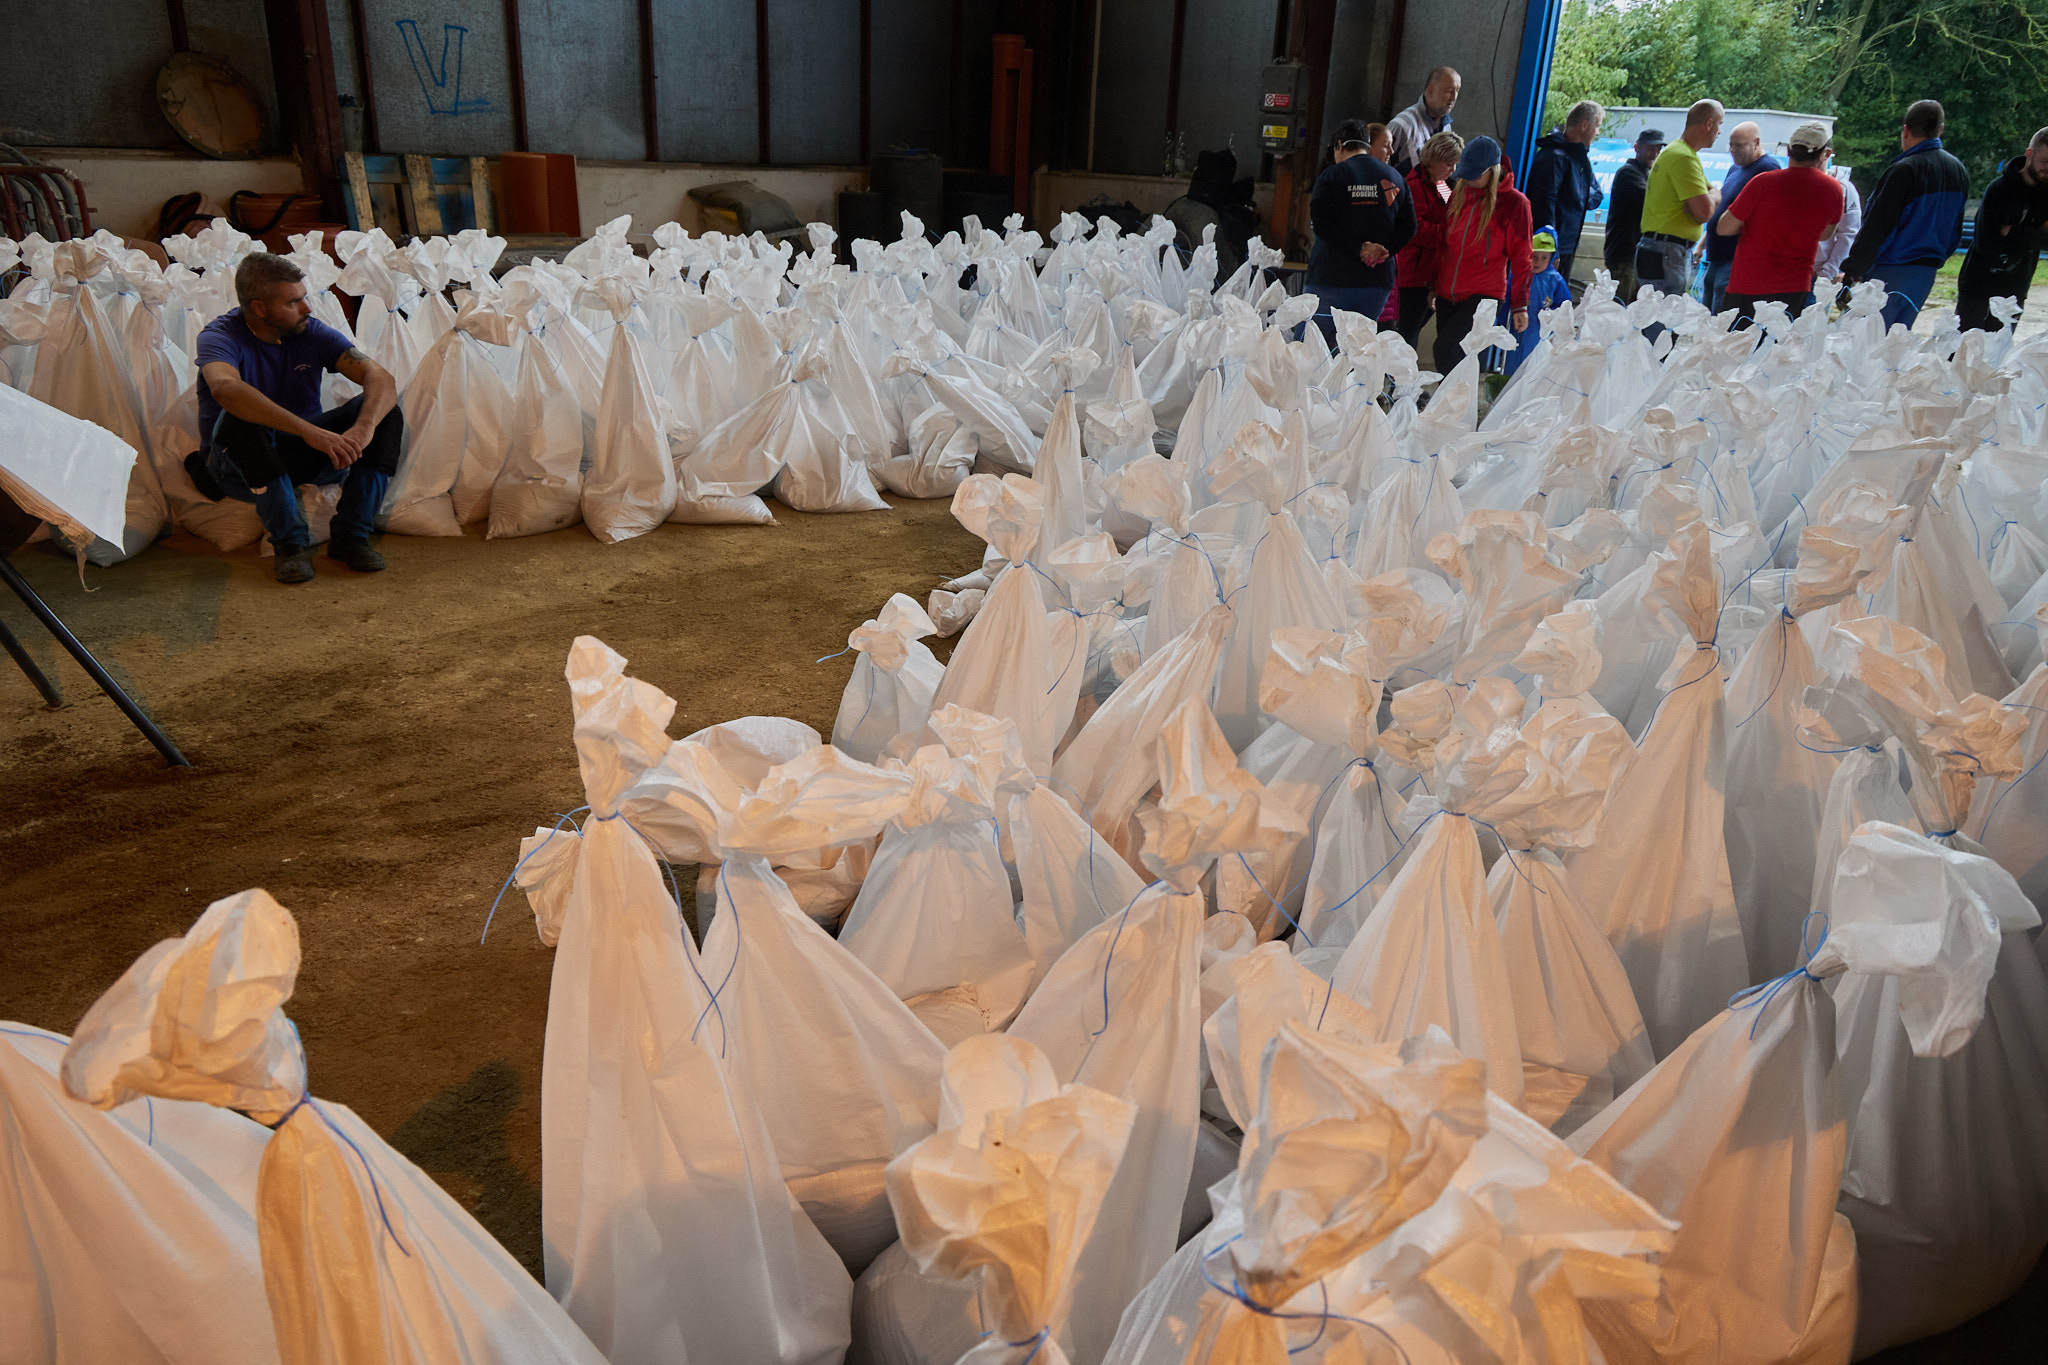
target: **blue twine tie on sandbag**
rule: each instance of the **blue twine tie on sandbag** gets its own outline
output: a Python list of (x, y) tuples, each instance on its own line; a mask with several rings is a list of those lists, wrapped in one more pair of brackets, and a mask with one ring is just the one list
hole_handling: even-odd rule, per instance
[(1322, 1308), (1316, 1312), (1291, 1312), (1267, 1307), (1255, 1301), (1236, 1284), (1234, 1274), (1231, 1283), (1225, 1284), (1210, 1274), (1207, 1263), (1243, 1236), (1237, 1233), (1198, 1259), (1198, 1271), (1209, 1286), (1257, 1315), (1282, 1321), (1318, 1321), (1316, 1335), (1300, 1346), (1287, 1348), (1289, 1356), (1309, 1350), (1321, 1341), (1331, 1321), (1339, 1321), (1369, 1328), (1379, 1333), (1398, 1351), (1405, 1362), (1411, 1359), (1399, 1342), (1386, 1328), (1364, 1319), (1331, 1311), (1327, 1289), (1321, 1279), (1315, 1283), (1322, 1297)]
[[(1729, 997), (1727, 1008), (1732, 1012), (1755, 1008), (1757, 1013), (1749, 1031), (1750, 1040), (1754, 1039), (1770, 1001), (1786, 987), (1802, 977), (1817, 983), (1823, 979), (1812, 974), (1809, 969), (1813, 956), (1826, 941), (1829, 917), (1823, 911), (1811, 911), (1803, 918), (1801, 939), (1802, 959), (1800, 965), (1780, 976), (1739, 990)], [(1820, 937), (1807, 946), (1812, 922), (1820, 920)]]
[(1147, 884), (1132, 899), (1119, 914), (1117, 927), (1104, 958), (1102, 984), (1102, 1000), (1104, 1017), (1102, 1026), (1091, 1033), (1091, 1039), (1100, 1037), (1108, 1028), (1112, 1012), (1109, 997), (1109, 975), (1115, 951), (1131, 910), (1147, 891), (1163, 883), (1163, 878)]
[(580, 837), (581, 827), (574, 818), (577, 814), (589, 811), (591, 807), (584, 805), (565, 813), (557, 813), (555, 824), (543, 838), (541, 843), (518, 860), (494, 899), (479, 941), (480, 945), (487, 940), (488, 931), (499, 905), (514, 884), (518, 873), (532, 857), (538, 854), (562, 827), (566, 823), (575, 827)]
[[(567, 824), (574, 826), (580, 836), (583, 828), (574, 820), (576, 815), (590, 811), (592, 807), (585, 805), (557, 815), (556, 823), (542, 839), (541, 843), (521, 857), (494, 900), (483, 931), (486, 938), (492, 920), (500, 903), (512, 886), (520, 869), (534, 856)], [(621, 811), (610, 815), (595, 817), (596, 822), (619, 820), (647, 845), (666, 881), (680, 920), (683, 910), (683, 899), (671, 864), (662, 856), (663, 851), (658, 844), (629, 821), (625, 821)], [(719, 1000), (720, 993), (732, 975), (729, 968), (726, 980), (715, 990), (704, 977), (694, 952), (686, 955), (693, 974), (711, 998), (706, 1010), (717, 1011), (721, 1027), (721, 1059), (725, 1054), (726, 1047), (725, 1036), (726, 1022)], [(720, 877), (724, 879), (724, 870), (721, 862)], [(703, 1014), (697, 1022), (701, 1028)], [(697, 1037), (693, 1029), (692, 1042)]]
[[(385, 1230), (402, 1254), (410, 1258), (411, 1254), (396, 1233), (382, 1198), (381, 1189), (374, 1171), (360, 1147), (333, 1119), (311, 1095), (309, 1081), (300, 1097), (271, 1127), (274, 1132), (281, 1129), (301, 1107), (308, 1107), (339, 1138), (354, 1152), (371, 1185), (374, 1199)], [(306, 1070), (303, 1043), (295, 1022), (285, 1019), (300, 1052), (302, 1076)]]

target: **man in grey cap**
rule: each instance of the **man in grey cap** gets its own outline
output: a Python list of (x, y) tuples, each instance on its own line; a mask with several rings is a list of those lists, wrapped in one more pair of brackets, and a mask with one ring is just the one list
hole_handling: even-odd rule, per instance
[(1800, 125), (1788, 140), (1789, 167), (1752, 176), (1719, 215), (1715, 233), (1735, 241), (1729, 284), (1721, 304), (1738, 312), (1738, 325), (1752, 317), (1757, 303), (1768, 300), (1783, 303), (1794, 317), (1803, 311), (1812, 292), (1815, 260), (1820, 243), (1833, 232), (1845, 212), (1842, 186), (1824, 169), (1825, 154), (1831, 142), (1828, 128), (1815, 120)]
[(1618, 300), (1624, 303), (1632, 302), (1637, 292), (1637, 280), (1634, 262), (1640, 230), (1642, 208), (1650, 170), (1666, 142), (1665, 133), (1652, 127), (1639, 133), (1635, 143), (1635, 156), (1615, 172), (1609, 197), (1603, 254), (1605, 266), (1616, 283)]

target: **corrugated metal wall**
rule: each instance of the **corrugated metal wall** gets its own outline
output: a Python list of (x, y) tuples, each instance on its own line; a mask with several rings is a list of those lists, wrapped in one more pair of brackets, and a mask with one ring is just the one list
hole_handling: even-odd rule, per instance
[[(156, 73), (173, 52), (165, 0), (21, 0), (8, 8), (4, 41), (0, 39), (0, 140), (27, 146), (97, 146), (174, 149), (183, 145), (160, 113), (155, 92)], [(185, 0), (188, 33), (194, 49), (225, 58), (251, 83), (264, 107), (274, 145), (279, 146), (277, 106), (262, 0)]]
[[(527, 147), (607, 160), (645, 160), (651, 147), (642, 83), (643, 0), (327, 0), (339, 93), (374, 106), (374, 150), (490, 155), (516, 146), (518, 126), (508, 9), (517, 11)], [(1100, 0), (1099, 47), (1089, 0), (870, 0), (869, 147), (932, 147), (960, 166), (987, 161), (990, 36), (998, 27), (1072, 34), (1037, 60), (1067, 62), (1058, 90), (1086, 92), (1089, 71), (1097, 72), (1093, 147), (1085, 136), (1085, 92), (1060, 112), (1073, 140), (1046, 154), (1058, 166), (1090, 152), (1096, 171), (1159, 175), (1166, 148), (1175, 0)], [(647, 0), (652, 32), (654, 150), (661, 160), (746, 163), (762, 159), (758, 40), (767, 35), (768, 160), (778, 164), (846, 164), (861, 159), (860, 0), (765, 0), (765, 27), (754, 0)], [(171, 48), (164, 0), (73, 0), (41, 7), (0, 46), (0, 121), (25, 143), (150, 147), (178, 145), (154, 107), (154, 73)], [(1184, 0), (1177, 115), (1188, 153), (1234, 143), (1242, 170), (1256, 169), (1259, 73), (1271, 55), (1280, 0)], [(1409, 103), (1429, 66), (1448, 61), (1466, 74), (1458, 127), (1505, 133), (1526, 0), (1448, 0), (1408, 6), (1393, 108)], [(1392, 0), (1337, 0), (1324, 126), (1346, 117), (1379, 118)], [(195, 47), (229, 57), (276, 111), (262, 0), (184, 0)]]

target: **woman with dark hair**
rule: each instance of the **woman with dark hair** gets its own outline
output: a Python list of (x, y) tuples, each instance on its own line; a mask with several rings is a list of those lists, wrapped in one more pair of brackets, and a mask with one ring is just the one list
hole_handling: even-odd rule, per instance
[(1437, 331), (1432, 354), (1437, 371), (1447, 374), (1463, 356), (1462, 341), (1470, 333), (1476, 316), (1494, 317), (1492, 306), (1505, 299), (1512, 309), (1512, 331), (1527, 330), (1532, 228), (1529, 201), (1509, 183), (1499, 143), (1482, 135), (1467, 144), (1454, 173), (1455, 188), (1446, 209), (1444, 248), (1438, 264), (1435, 288)]
[(1415, 211), (1400, 174), (1370, 154), (1370, 133), (1365, 122), (1353, 119), (1338, 125), (1327, 149), (1331, 161), (1318, 177), (1311, 195), (1310, 218), (1315, 237), (1304, 288), (1320, 300), (1316, 321), (1328, 344), (1334, 345), (1333, 309), (1343, 309), (1379, 320), (1394, 284), (1393, 257), (1415, 233)]

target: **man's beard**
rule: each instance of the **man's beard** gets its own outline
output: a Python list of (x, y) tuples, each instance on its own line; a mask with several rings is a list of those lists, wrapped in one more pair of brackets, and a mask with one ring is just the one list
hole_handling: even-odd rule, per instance
[(297, 337), (303, 335), (307, 330), (310, 324), (311, 318), (310, 314), (298, 320), (296, 324), (280, 327), (279, 331), (280, 337)]

